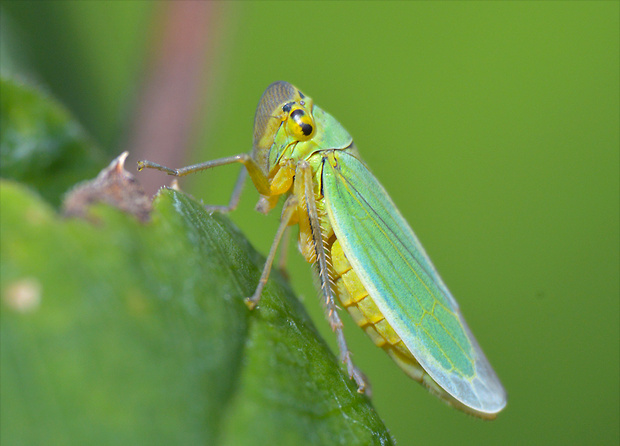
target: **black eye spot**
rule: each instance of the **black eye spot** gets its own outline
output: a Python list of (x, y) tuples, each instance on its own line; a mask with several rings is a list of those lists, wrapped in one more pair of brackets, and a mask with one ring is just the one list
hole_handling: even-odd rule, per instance
[(287, 113), (290, 112), (293, 102), (285, 104), (282, 108), (283, 112)]
[(307, 115), (304, 111), (300, 109), (296, 109), (290, 114), (290, 118), (292, 118), (296, 124), (300, 127), (302, 132), (305, 136), (309, 136), (313, 130), (313, 126), (306, 122), (305, 123), (303, 118)]

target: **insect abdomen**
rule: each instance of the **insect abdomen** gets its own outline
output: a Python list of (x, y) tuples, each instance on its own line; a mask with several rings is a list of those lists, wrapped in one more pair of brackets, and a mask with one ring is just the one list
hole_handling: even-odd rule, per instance
[(346, 258), (339, 241), (335, 240), (331, 248), (331, 257), (333, 268), (336, 293), (341, 303), (347, 310), (358, 325), (363, 329), (376, 345), (384, 349), (397, 364), (412, 378), (418, 381), (423, 381), (425, 372), (383, 315), (361, 282), (359, 278)]
[(337, 238), (331, 246), (332, 273), (335, 284), (335, 292), (341, 303), (347, 310), (358, 325), (363, 329), (376, 345), (384, 349), (388, 354), (408, 376), (424, 385), (431, 392), (449, 404), (469, 412), (468, 408), (449, 394), (423, 369), (404, 343), (385, 318), (363, 285), (347, 259)]

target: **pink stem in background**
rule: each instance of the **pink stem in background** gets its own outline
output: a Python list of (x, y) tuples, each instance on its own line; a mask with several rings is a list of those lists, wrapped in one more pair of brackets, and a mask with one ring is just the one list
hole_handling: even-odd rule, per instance
[[(136, 106), (134, 122), (129, 131), (127, 147), (131, 157), (128, 167), (140, 159), (148, 159), (170, 167), (181, 167), (187, 158), (186, 154), (190, 146), (192, 133), (197, 118), (196, 114), (206, 97), (205, 93), (207, 85), (205, 74), (214, 52), (212, 35), (217, 11), (212, 2), (204, 1), (176, 1), (161, 3), (162, 32), (156, 32), (159, 38), (154, 45), (154, 57), (149, 68)], [(171, 182), (162, 173), (147, 170), (140, 173), (139, 181), (147, 194), (154, 194), (158, 188)]]

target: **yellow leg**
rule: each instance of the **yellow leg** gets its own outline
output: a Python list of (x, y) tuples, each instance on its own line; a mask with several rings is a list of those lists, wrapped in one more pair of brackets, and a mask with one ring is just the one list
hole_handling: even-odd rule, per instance
[(346, 365), (349, 376), (354, 379), (358, 387), (358, 392), (370, 394), (370, 386), (365, 376), (354, 364), (344, 336), (343, 325), (338, 313), (331, 279), (329, 273), (325, 242), (322, 236), (321, 227), (316, 205), (311, 168), (307, 162), (303, 161), (298, 164), (295, 179), (296, 184), (295, 193), (299, 202), (305, 204), (312, 239), (311, 243), (315, 253), (315, 261), (318, 271), (321, 295), (323, 299), (327, 319), (332, 329), (336, 334), (341, 361)]
[(277, 250), (279, 244), (286, 230), (293, 215), (297, 208), (298, 204), (297, 198), (293, 195), (289, 196), (284, 205), (280, 224), (274, 240), (264, 266), (262, 274), (257, 287), (253, 296), (245, 299), (245, 302), (248, 308), (252, 309), (257, 305), (260, 300), (262, 292), (267, 282)]

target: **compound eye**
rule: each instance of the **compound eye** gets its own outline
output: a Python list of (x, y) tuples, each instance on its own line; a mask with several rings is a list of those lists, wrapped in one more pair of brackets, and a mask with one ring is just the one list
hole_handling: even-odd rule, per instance
[(315, 127), (312, 117), (307, 112), (305, 109), (298, 106), (292, 106), (288, 121), (288, 127), (295, 139), (299, 141), (308, 141), (313, 135)]
[(295, 102), (291, 102), (286, 104), (282, 107), (283, 112), (288, 113), (286, 114), (290, 113), (292, 106), (294, 103)]

